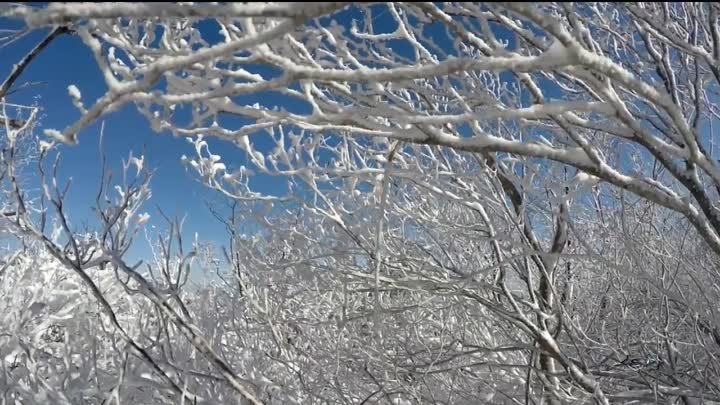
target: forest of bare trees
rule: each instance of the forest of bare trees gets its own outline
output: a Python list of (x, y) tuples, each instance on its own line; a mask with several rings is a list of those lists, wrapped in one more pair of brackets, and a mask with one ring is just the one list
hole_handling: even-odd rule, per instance
[[(0, 29), (0, 51), (13, 46), (17, 37), (42, 30), (44, 37), (20, 60), (2, 60), (10, 72), (0, 85), (0, 238), (0, 404), (257, 404), (720, 404), (720, 165), (714, 128), (720, 118), (720, 6), (716, 3), (65, 3), (0, 5), (3, 21), (21, 22), (23, 29)], [(103, 172), (93, 196), (96, 220), (81, 227), (66, 201), (72, 186), (57, 179), (64, 152), (83, 142), (102, 143), (106, 126), (123, 126), (112, 114), (128, 104), (145, 117), (148, 129), (187, 145), (192, 153), (172, 157), (217, 197), (209, 210), (227, 232), (211, 241), (183, 238), (183, 223), (151, 207), (152, 157), (124, 150), (123, 171), (112, 176), (102, 153)], [(41, 115), (53, 110), (15, 102), (13, 90), (24, 85), (24, 70), (61, 36), (76, 36), (92, 55), (106, 85), (98, 99), (83, 97), (83, 82), (68, 88), (67, 100), (78, 112), (57, 129), (44, 125)], [(142, 233), (150, 217), (163, 219), (166, 233), (147, 241)], [(132, 245), (150, 243), (152, 254), (136, 264), (127, 254)], [(280, 179), (284, 186), (271, 193), (256, 188), (258, 175)], [(242, 164), (208, 143), (217, 138), (243, 153)], [(73, 60), (58, 60), (56, 64), (72, 68)], [(102, 121), (100, 134), (87, 128)]]

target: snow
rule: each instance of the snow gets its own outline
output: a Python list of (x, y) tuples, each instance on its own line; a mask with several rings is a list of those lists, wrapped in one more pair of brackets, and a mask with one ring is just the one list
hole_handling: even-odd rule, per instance
[(75, 85), (69, 85), (67, 89), (68, 89), (68, 92), (71, 97), (76, 100), (80, 100), (81, 98), (81, 93), (77, 86)]
[(601, 180), (595, 176), (591, 175), (584, 172), (578, 172), (578, 174), (570, 181), (577, 184), (583, 187), (589, 187), (598, 184)]
[(143, 213), (138, 216), (138, 219), (136, 223), (139, 226), (141, 226), (145, 224), (150, 219), (150, 215), (147, 213)]
[(543, 53), (543, 57), (553, 60), (569, 60), (570, 54), (568, 50), (559, 40), (555, 39), (549, 48)]
[(136, 167), (136, 175), (137, 175), (142, 171), (144, 163), (144, 155), (139, 158), (133, 157), (131, 155), (129, 162)]
[(214, 163), (211, 168), (211, 174), (213, 177), (216, 173), (220, 172), (224, 172), (226, 170), (226, 166), (222, 163)]
[(76, 137), (73, 133), (68, 134), (64, 134), (58, 130), (49, 128), (44, 130), (44, 134), (57, 140), (63, 143), (72, 144), (76, 143)]
[[(68, 242), (77, 228), (94, 230), (79, 245), (97, 250), (82, 270), (93, 279), (107, 273), (112, 281), (118, 276), (95, 265), (113, 254), (117, 265), (126, 259), (113, 246), (137, 241), (126, 230), (141, 232), (151, 219), (139, 204), (126, 209), (105, 237), (103, 223), (86, 225), (71, 212), (69, 231), (59, 226), (46, 233), (28, 228), (52, 202), (33, 207), (28, 221), (4, 221), (26, 240), (54, 241), (65, 262), (54, 264), (63, 281), (11, 283), (4, 277), (29, 268), (28, 277), (44, 277), (49, 269), (37, 265), (11, 266), (0, 279), (0, 359), (19, 344), (6, 336), (39, 336), (28, 316), (70, 324), (108, 326), (94, 333), (122, 343), (153, 329), (159, 315), (172, 326), (156, 347), (175, 349), (179, 369), (188, 366), (187, 355), (200, 370), (236, 383), (245, 379), (279, 403), (310, 401), (291, 371), (268, 356), (288, 335), (288, 322), (303, 320), (308, 375), (336, 374), (337, 388), (350, 402), (360, 398), (353, 381), (344, 380), (358, 349), (393, 356), (393, 364), (412, 363), (400, 348), (427, 350), (426, 358), (462, 353), (466, 344), (500, 348), (525, 335), (531, 348), (540, 338), (559, 363), (575, 355), (562, 336), (555, 337), (532, 311), (542, 307), (530, 293), (534, 287), (512, 275), (503, 280), (514, 293), (486, 304), (486, 276), (505, 266), (536, 266), (528, 257), (551, 243), (554, 224), (564, 224), (553, 199), (563, 197), (573, 220), (573, 246), (562, 258), (583, 281), (575, 285), (590, 302), (604, 294), (638, 299), (617, 334), (663, 329), (645, 310), (659, 294), (647, 294), (626, 281), (645, 271), (653, 278), (662, 260), (670, 260), (679, 280), (689, 273), (701, 281), (682, 279), (677, 284), (693, 309), (714, 274), (713, 259), (720, 251), (712, 182), (720, 182), (720, 165), (691, 143), (683, 150), (673, 144), (697, 136), (687, 122), (694, 91), (681, 65), (699, 58), (703, 67), (714, 61), (703, 45), (687, 48), (674, 26), (658, 37), (652, 18), (634, 26), (635, 16), (599, 16), (594, 5), (575, 15), (555, 2), (538, 7), (506, 3), (494, 5), (492, 11), (472, 3), (380, 4), (354, 16), (361, 19), (352, 29), (321, 27), (338, 14), (312, 20), (299, 18), (340, 6), (317, 4), (118, 4), (23, 6), (9, 11), (35, 24), (71, 23), (94, 56), (108, 88), (87, 111), (81, 104), (83, 81), (66, 88), (81, 117), (62, 131), (47, 128), (39, 149), (46, 152), (57, 141), (72, 143), (105, 113), (136, 104), (156, 129), (187, 137), (192, 153), (180, 157), (187, 170), (237, 211), (237, 233), (187, 241), (191, 245), (226, 243), (234, 256), (214, 270), (244, 283), (241, 295), (234, 281), (213, 284), (211, 290), (169, 285), (196, 251), (167, 255), (153, 244), (153, 259), (120, 277), (150, 274), (161, 296), (193, 300), (188, 317), (172, 318), (175, 302), (154, 314), (134, 285), (102, 284), (102, 292), (124, 299), (110, 302), (129, 330), (120, 333), (104, 318), (84, 313), (100, 310), (84, 284), (72, 285), (74, 245)], [(646, 28), (658, 46), (671, 41), (682, 103), (676, 103), (660, 84), (642, 75), (655, 67), (651, 57), (633, 67), (612, 51), (638, 38), (638, 26)], [(407, 296), (377, 295), (375, 311), (390, 311), (399, 326), (412, 317), (411, 330), (373, 323), (385, 346), (348, 347), (362, 341), (355, 328), (369, 309), (365, 292), (374, 289), (417, 289)], [(692, 191), (708, 194), (709, 208), (669, 171), (647, 180), (653, 163), (640, 153), (629, 163), (614, 140), (671, 162), (695, 161), (697, 173), (679, 170), (674, 173), (702, 183)], [(150, 369), (134, 356), (122, 394), (139, 402), (149, 399), (128, 390), (168, 385), (156, 372), (152, 381), (137, 379)], [(75, 352), (52, 355), (93, 371), (85, 353), (90, 346), (77, 327), (61, 346)], [(524, 372), (516, 367), (501, 367), (480, 377), (489, 387), (523, 386)], [(114, 381), (123, 351), (96, 341), (102, 358), (94, 368)], [(204, 44), (195, 20), (216, 15), (222, 36), (213, 44)], [(503, 364), (526, 364), (525, 353), (469, 353), (470, 357)], [(529, 38), (509, 48), (486, 27), (489, 21)], [(483, 366), (437, 372), (436, 382), (456, 377), (459, 388), (477, 383), (462, 373), (479, 371)], [(596, 212), (587, 200), (572, 197), (604, 181), (609, 186)], [(620, 347), (589, 347), (586, 342), (603, 342), (590, 326), (581, 350), (591, 359)], [(457, 38), (440, 44), (418, 21), (434, 21)], [(124, 167), (139, 176), (157, 157), (131, 156)], [(380, 380), (395, 380), (398, 370), (377, 361), (367, 365)], [(348, 312), (341, 331), (321, 327), (328, 313)], [(230, 356), (234, 370), (192, 356), (214, 355), (208, 348)], [(204, 395), (216, 395), (202, 379), (187, 375), (187, 386)], [(376, 8), (385, 11), (392, 33), (375, 33)], [(623, 269), (613, 274), (623, 291), (596, 288), (607, 283), (606, 267)], [(662, 24), (683, 26), (695, 14), (672, 13)], [(391, 383), (399, 392), (379, 401), (407, 404), (404, 386)], [(661, 117), (671, 139), (640, 120)], [(702, 99), (703, 119), (711, 119), (717, 99)], [(691, 341), (678, 359), (706, 355)], [(402, 58), (388, 39), (405, 43), (413, 56)], [(637, 233), (638, 248), (630, 253), (624, 229)], [(475, 397), (492, 401), (495, 390), (476, 387)], [(698, 336), (692, 325), (677, 324), (679, 336)], [(176, 370), (156, 351), (149, 352), (163, 370)], [(473, 342), (451, 341), (470, 325)], [(78, 372), (57, 372), (51, 379), (80, 379)], [(693, 235), (678, 245), (675, 224)], [(577, 42), (577, 27), (591, 37), (587, 48)], [(231, 141), (210, 151), (208, 136)], [(568, 395), (579, 392), (576, 378), (565, 381)], [(127, 180), (118, 176), (104, 189), (117, 202), (112, 185)], [(592, 381), (593, 375), (565, 365), (572, 374)], [(216, 251), (207, 253), (209, 263), (223, 263)], [(390, 166), (387, 151), (391, 144), (399, 145)], [(313, 284), (297, 278), (299, 272), (312, 273)], [(242, 150), (234, 161), (225, 144)], [(170, 377), (185, 384), (183, 373), (171, 371)], [(177, 330), (190, 330), (198, 336), (188, 340)], [(643, 218), (634, 207), (653, 207)], [(446, 390), (443, 384), (412, 390)], [(520, 203), (508, 198), (516, 190), (523, 196)], [(485, 166), (482, 159), (492, 155), (497, 164)], [(509, 395), (523, 396), (523, 389), (507, 389)], [(660, 236), (650, 231), (658, 223), (664, 227)], [(587, 308), (575, 305), (579, 320)], [(150, 38), (162, 28), (163, 39)], [(264, 175), (279, 181), (264, 184)], [(251, 13), (272, 13), (260, 19)], [(122, 198), (128, 189), (116, 186)]]
[(38, 144), (40, 152), (43, 153), (49, 150), (54, 146), (54, 142), (49, 142), (44, 140), (40, 140)]

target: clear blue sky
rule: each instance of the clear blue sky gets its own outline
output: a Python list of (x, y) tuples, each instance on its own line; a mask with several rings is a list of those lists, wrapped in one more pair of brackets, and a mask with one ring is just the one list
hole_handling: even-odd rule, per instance
[[(121, 110), (105, 116), (105, 135), (104, 148), (108, 162), (115, 173), (119, 173), (120, 162), (132, 149), (137, 156), (144, 148), (146, 157), (145, 164), (156, 170), (152, 185), (153, 198), (146, 207), (152, 217), (150, 225), (164, 225), (154, 206), (160, 206), (166, 214), (179, 216), (188, 215), (185, 232), (188, 236), (198, 232), (201, 239), (222, 242), (226, 240), (223, 228), (211, 215), (204, 202), (215, 195), (199, 184), (194, 174), (187, 172), (179, 160), (182, 154), (193, 156), (193, 147), (182, 138), (176, 138), (168, 133), (157, 134), (150, 129), (144, 117), (136, 111), (134, 105), (128, 105)], [(10, 102), (23, 104), (37, 102), (43, 109), (40, 131), (44, 128), (63, 129), (80, 115), (67, 94), (67, 87), (73, 83), (80, 89), (85, 105), (89, 104), (105, 93), (105, 85), (90, 52), (78, 37), (64, 34), (52, 43), (31, 64), (16, 84), (39, 81), (43, 84), (25, 89), (8, 97)], [(67, 203), (74, 223), (78, 225), (85, 221), (93, 223), (92, 209), (100, 171), (98, 148), (100, 121), (80, 133), (78, 145), (59, 147), (63, 156), (60, 174), (61, 179), (73, 177), (73, 184)], [(48, 30), (39, 30), (0, 50), (0, 78), (6, 77), (13, 64), (44, 37)], [(245, 155), (237, 148), (229, 143), (208, 139), (212, 151), (223, 156), (223, 161), (231, 167), (236, 167), (243, 163)], [(376, 33), (395, 31), (395, 24), (383, 5), (373, 6), (374, 22)], [(452, 42), (442, 25), (438, 23), (428, 27), (437, 44), (449, 51), (453, 49)], [(283, 107), (292, 110), (308, 108), (301, 105), (282, 105), (279, 97), (271, 94), (248, 97), (248, 102), (259, 101), (263, 104), (279, 104)], [(284, 188), (284, 180), (272, 178), (262, 178), (255, 180), (261, 191), (270, 193)], [(353, 7), (331, 17), (349, 29), (353, 18), (359, 18), (359, 10)], [(215, 26), (208, 24), (201, 28), (207, 41), (212, 42), (220, 39)], [(386, 44), (401, 54), (412, 57), (408, 45), (394, 40)], [(148, 252), (145, 241), (140, 239), (132, 252), (133, 257), (145, 257)], [(0, 19), (0, 29), (22, 27), (19, 22)], [(498, 31), (500, 38), (511, 38)]]
[[(134, 105), (127, 105), (121, 110), (104, 116), (105, 126), (104, 149), (108, 163), (115, 174), (120, 174), (121, 161), (132, 150), (136, 157), (144, 148), (146, 166), (153, 168), (155, 172), (152, 183), (152, 198), (145, 208), (151, 215), (150, 225), (166, 227), (155, 207), (160, 206), (167, 215), (187, 216), (184, 233), (189, 236), (197, 232), (201, 239), (224, 243), (227, 239), (223, 228), (206, 208), (206, 201), (218, 196), (200, 184), (194, 174), (187, 171), (180, 161), (182, 154), (193, 156), (193, 146), (181, 138), (177, 138), (168, 133), (159, 134), (152, 131), (143, 116), (137, 112)], [(72, 104), (67, 89), (69, 85), (76, 85), (82, 93), (84, 104), (89, 105), (104, 93), (107, 87), (89, 50), (77, 36), (63, 35), (51, 43), (29, 66), (17, 82), (16, 86), (26, 82), (40, 82), (41, 84), (24, 89), (7, 97), (9, 102), (20, 104), (38, 104), (43, 108), (38, 135), (46, 128), (63, 129), (80, 115)], [(59, 176), (62, 180), (72, 178), (72, 185), (66, 204), (74, 225), (95, 224), (92, 209), (100, 175), (99, 144), (100, 120), (80, 133), (78, 146), (61, 145), (58, 149), (62, 155)], [(47, 34), (49, 29), (35, 31), (12, 44), (0, 49), (0, 79), (4, 80), (16, 62), (20, 59)], [(207, 139), (212, 151), (223, 156), (223, 161), (231, 167), (245, 163), (243, 153), (232, 144), (214, 139)], [(253, 181), (262, 192), (271, 193), (285, 188), (283, 179), (263, 177)], [(332, 17), (348, 28), (353, 17), (358, 17), (356, 8)], [(146, 258), (149, 252), (144, 240), (138, 240), (131, 253), (134, 258)], [(203, 36), (212, 43), (220, 39), (216, 26), (204, 24)], [(388, 12), (383, 12), (374, 20), (381, 32), (388, 32), (391, 28), (384, 29), (380, 27), (391, 22)], [(24, 26), (19, 22), (0, 18), (0, 29), (15, 29)], [(268, 94), (257, 100), (264, 104), (276, 104), (278, 97)], [(282, 107), (293, 110), (306, 108), (299, 105)]]
[[(214, 194), (198, 183), (196, 176), (186, 171), (180, 160), (182, 154), (193, 155), (193, 147), (181, 138), (176, 138), (168, 133), (157, 134), (150, 129), (145, 118), (138, 113), (132, 104), (103, 118), (105, 125), (104, 147), (108, 163), (115, 174), (120, 174), (121, 159), (126, 158), (132, 149), (136, 157), (144, 148), (147, 166), (155, 169), (152, 185), (153, 196), (146, 208), (152, 216), (151, 224), (165, 226), (154, 206), (160, 206), (167, 215), (188, 216), (185, 231), (188, 235), (197, 232), (203, 240), (225, 240), (222, 226), (214, 219), (205, 206), (205, 201)], [(67, 94), (67, 87), (73, 83), (80, 89), (87, 105), (105, 92), (104, 82), (88, 49), (77, 36), (63, 35), (50, 44), (29, 66), (17, 83), (36, 82), (42, 83), (8, 96), (9, 103), (30, 104), (36, 102), (43, 108), (38, 134), (45, 128), (64, 128), (80, 115)], [(62, 180), (72, 177), (73, 183), (67, 202), (71, 218), (77, 226), (86, 221), (92, 224), (94, 200), (100, 174), (100, 163), (98, 150), (100, 121), (81, 132), (79, 144), (73, 146), (61, 145), (59, 149), (63, 156), (59, 174)], [(0, 77), (5, 78), (14, 64), (46, 34), (47, 30), (34, 32), (15, 43), (0, 50)], [(210, 140), (211, 148), (231, 160), (240, 156), (236, 147), (223, 142)], [(133, 256), (142, 257), (149, 253), (142, 239), (133, 250)], [(0, 20), (0, 28), (20, 26), (6, 20)]]

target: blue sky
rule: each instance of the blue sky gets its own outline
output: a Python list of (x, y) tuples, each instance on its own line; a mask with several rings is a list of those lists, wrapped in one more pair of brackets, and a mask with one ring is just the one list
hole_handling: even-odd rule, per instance
[[(67, 203), (74, 225), (80, 225), (85, 221), (93, 224), (92, 210), (100, 172), (98, 148), (100, 123), (105, 122), (104, 151), (114, 173), (119, 173), (121, 159), (126, 158), (131, 150), (137, 155), (145, 150), (145, 164), (155, 170), (152, 186), (153, 197), (145, 209), (152, 215), (150, 225), (165, 226), (155, 207), (160, 206), (167, 215), (188, 216), (184, 232), (189, 235), (197, 232), (202, 240), (225, 242), (226, 236), (223, 226), (215, 220), (206, 207), (206, 201), (216, 195), (199, 183), (194, 174), (186, 171), (180, 160), (182, 154), (193, 156), (193, 146), (181, 138), (176, 138), (168, 133), (157, 134), (150, 129), (146, 119), (137, 112), (134, 105), (126, 105), (122, 110), (106, 115), (93, 125), (80, 132), (78, 145), (70, 146), (62, 145), (59, 149), (63, 156), (60, 173), (61, 180), (72, 177), (73, 183)], [(72, 104), (67, 89), (69, 85), (76, 85), (82, 93), (84, 103), (88, 105), (105, 93), (105, 84), (89, 50), (77, 36), (63, 35), (50, 44), (30, 65), (17, 83), (42, 82), (8, 97), (10, 102), (21, 104), (37, 103), (44, 109), (38, 134), (45, 128), (63, 129), (79, 117), (79, 113)], [(38, 30), (9, 46), (0, 49), (0, 77), (6, 77), (13, 64), (45, 36), (48, 30)], [(243, 164), (244, 154), (234, 145), (213, 139), (208, 139), (212, 151), (223, 156), (223, 161), (231, 167)], [(396, 25), (383, 5), (372, 6), (375, 33), (393, 32)], [(257, 101), (265, 105), (279, 105), (289, 110), (300, 111), (308, 106), (284, 104), (281, 98), (273, 94), (244, 96), (241, 101), (251, 103)], [(454, 38), (450, 37), (441, 23), (434, 23), (428, 28), (438, 46), (449, 51), (453, 49)], [(284, 189), (284, 179), (261, 177), (253, 181), (262, 192), (271, 193)], [(361, 20), (359, 8), (350, 8), (331, 16), (340, 24), (349, 28), (353, 19)], [(202, 23), (200, 28), (206, 40), (212, 43), (220, 39), (215, 24)], [(412, 58), (409, 45), (393, 39), (386, 44), (402, 55)], [(143, 239), (131, 250), (134, 257), (146, 257), (149, 251)], [(0, 20), (0, 29), (17, 28), (23, 26), (16, 21)], [(226, 117), (228, 123), (241, 126), (241, 120)], [(498, 31), (500, 38), (511, 39), (506, 33)], [(272, 72), (267, 70), (261, 73), (266, 75)]]
[[(155, 207), (160, 206), (167, 215), (180, 217), (187, 215), (184, 232), (188, 236), (198, 232), (200, 239), (223, 243), (227, 240), (224, 228), (207, 209), (206, 202), (218, 196), (200, 184), (194, 174), (187, 171), (180, 161), (182, 154), (193, 156), (193, 146), (181, 138), (177, 138), (168, 133), (155, 133), (133, 105), (127, 105), (120, 110), (107, 115), (80, 133), (78, 145), (61, 145), (58, 149), (62, 155), (59, 176), (61, 180), (72, 178), (72, 185), (66, 202), (71, 221), (80, 228), (85, 223), (95, 225), (92, 209), (100, 175), (99, 138), (101, 122), (105, 122), (104, 150), (108, 164), (115, 175), (120, 173), (121, 161), (132, 150), (136, 156), (145, 151), (145, 165), (155, 170), (152, 183), (152, 198), (145, 208), (151, 215), (150, 226), (167, 227)], [(80, 115), (72, 104), (67, 89), (69, 85), (78, 86), (86, 106), (104, 94), (106, 87), (92, 54), (77, 36), (63, 35), (54, 40), (29, 66), (16, 83), (16, 87), (27, 82), (40, 83), (7, 96), (8, 101), (17, 104), (38, 104), (43, 108), (38, 135), (46, 128), (63, 129)], [(13, 64), (19, 60), (50, 31), (46, 29), (32, 32), (11, 45), (0, 48), (0, 77), (6, 78)], [(232, 166), (243, 164), (244, 156), (235, 145), (215, 139), (207, 139), (212, 151), (223, 156), (223, 161)], [(261, 177), (252, 182), (263, 192), (272, 193), (284, 189), (284, 179)], [(146, 258), (150, 252), (144, 240), (138, 240), (131, 252), (132, 258)], [(205, 39), (213, 42), (220, 39), (216, 26), (204, 23), (201, 27)], [(280, 104), (275, 95), (263, 95), (259, 100), (254, 96), (245, 97), (243, 101), (251, 102), (258, 101), (264, 104)], [(349, 28), (349, 23), (359, 10), (355, 9), (332, 17)], [(0, 18), (0, 29), (17, 29), (23, 26), (20, 22)], [(375, 21), (380, 26), (387, 24), (389, 16), (383, 11)], [(293, 110), (304, 108), (298, 105), (284, 107)]]
[[(105, 124), (104, 148), (108, 163), (115, 174), (119, 174), (120, 162), (133, 150), (136, 157), (144, 148), (147, 165), (155, 170), (152, 185), (153, 196), (146, 208), (152, 216), (151, 224), (165, 226), (154, 206), (159, 205), (167, 215), (188, 216), (185, 230), (189, 235), (197, 231), (202, 239), (224, 240), (223, 228), (206, 209), (205, 201), (214, 195), (203, 187), (192, 174), (186, 171), (180, 160), (182, 154), (192, 155), (193, 147), (184, 140), (166, 133), (158, 135), (150, 129), (145, 118), (138, 113), (133, 105), (127, 105), (122, 110), (103, 117)], [(93, 101), (105, 92), (104, 82), (88, 48), (75, 36), (63, 35), (50, 44), (29, 66), (17, 83), (41, 81), (42, 84), (24, 89), (8, 97), (10, 102), (20, 104), (38, 103), (43, 109), (38, 134), (44, 128), (63, 128), (79, 116), (67, 93), (67, 87), (73, 83), (81, 90), (84, 100)], [(92, 224), (94, 200), (100, 174), (99, 143), (100, 121), (81, 132), (79, 144), (74, 146), (60, 145), (61, 158), (60, 179), (72, 178), (73, 183), (67, 202), (71, 218), (77, 226), (86, 221)], [(47, 30), (33, 32), (15, 43), (0, 50), (0, 77), (6, 77), (15, 63), (46, 34)], [(134, 256), (143, 257), (149, 252), (143, 240), (132, 251)], [(210, 141), (215, 151), (235, 148), (222, 142)], [(0, 20), (0, 28), (17, 25)]]

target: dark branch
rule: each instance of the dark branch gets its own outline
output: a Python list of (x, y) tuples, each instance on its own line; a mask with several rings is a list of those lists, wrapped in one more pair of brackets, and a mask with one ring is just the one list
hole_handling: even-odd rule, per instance
[(54, 39), (63, 34), (71, 32), (67, 26), (60, 26), (55, 28), (39, 43), (31, 50), (16, 64), (14, 66), (10, 74), (0, 86), (0, 99), (3, 98), (14, 83), (36, 56), (51, 43)]

